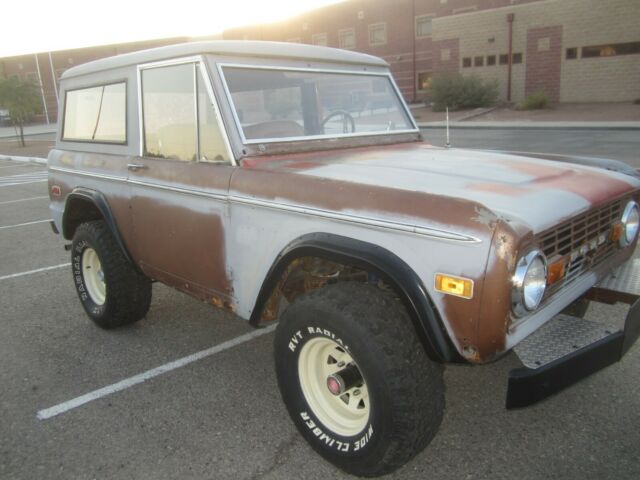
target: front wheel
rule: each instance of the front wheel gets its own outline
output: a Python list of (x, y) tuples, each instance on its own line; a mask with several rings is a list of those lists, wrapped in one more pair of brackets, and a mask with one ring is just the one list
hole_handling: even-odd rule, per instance
[(332, 463), (351, 474), (366, 476), (376, 476), (391, 472), (406, 463), (432, 440), (441, 422), (444, 406), (444, 391), (441, 366), (429, 360), (417, 338), (405, 309), (392, 295), (373, 286), (356, 283), (338, 283), (301, 296), (284, 312), (277, 329), (274, 344), (277, 379), (283, 399), (297, 428), (314, 449)]

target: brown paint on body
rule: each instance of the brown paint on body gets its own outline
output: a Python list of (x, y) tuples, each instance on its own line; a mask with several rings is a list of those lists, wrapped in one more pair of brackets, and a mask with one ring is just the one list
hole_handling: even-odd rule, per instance
[(231, 281), (227, 272), (224, 227), (224, 212), (227, 206), (223, 200), (200, 195), (208, 193), (226, 195), (230, 178), (235, 169), (231, 166), (209, 163), (181, 162), (152, 158), (138, 159), (148, 168), (131, 174), (133, 180), (189, 190), (193, 193), (159, 189), (148, 186), (132, 185), (131, 203), (137, 255), (142, 268), (154, 276), (163, 275), (163, 282), (203, 300), (210, 301), (212, 297), (222, 296), (226, 302), (233, 296)]
[[(583, 198), (593, 206), (597, 206), (609, 201), (613, 198), (619, 197), (636, 189), (631, 184), (612, 177), (603, 172), (601, 173), (590, 169), (574, 168), (570, 166), (557, 166), (543, 162), (505, 161), (501, 160), (499, 163), (514, 171), (530, 176), (531, 180), (524, 185), (518, 186), (516, 190), (510, 191), (509, 195), (520, 195), (533, 191), (540, 191), (555, 189), (572, 193)], [(483, 185), (476, 185), (469, 188), (482, 189)]]
[[(366, 216), (382, 212), (388, 214), (395, 221), (405, 221), (409, 219), (419, 219), (428, 221), (428, 226), (446, 229), (451, 228), (461, 233), (474, 234), (486, 239), (491, 233), (492, 226), (487, 224), (487, 217), (498, 218), (477, 203), (468, 200), (420, 192), (397, 189), (311, 176), (300, 175), (284, 170), (248, 170), (242, 169), (233, 177), (231, 189), (240, 194), (272, 201), (281, 201), (337, 212), (354, 211)], [(486, 213), (479, 216), (479, 210)]]

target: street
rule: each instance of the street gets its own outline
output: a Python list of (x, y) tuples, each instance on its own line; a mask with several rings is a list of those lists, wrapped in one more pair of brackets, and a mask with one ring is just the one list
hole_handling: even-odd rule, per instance
[[(74, 289), (64, 240), (50, 231), (45, 167), (0, 160), (0, 293), (2, 300), (0, 347), (0, 473), (2, 479), (88, 479), (125, 478), (148, 479), (309, 479), (350, 478), (317, 456), (295, 430), (279, 397), (273, 365), (271, 332), (254, 337), (255, 330), (230, 313), (205, 305), (158, 283), (154, 284), (152, 306), (146, 318), (134, 325), (111, 331), (100, 330), (87, 319)], [(445, 376), (447, 406), (443, 422), (434, 442), (402, 469), (387, 478), (408, 479), (635, 479), (640, 478), (640, 374), (640, 344), (634, 346), (622, 361), (533, 407), (508, 412), (504, 408), (507, 373), (519, 365), (513, 353), (493, 364), (479, 367), (447, 366)], [(640, 167), (639, 131), (452, 130), (452, 145), (462, 147), (579, 154), (620, 159)], [(586, 318), (615, 323), (624, 318), (627, 307), (592, 305)], [(444, 129), (425, 129), (425, 139), (436, 145), (444, 145)], [(188, 356), (205, 351), (195, 359)]]
[[(554, 153), (568, 155), (579, 155), (620, 160), (640, 168), (640, 130), (611, 130), (597, 129), (590, 130), (550, 129), (502, 129), (484, 128), (480, 129), (464, 128), (451, 128), (450, 133), (450, 142), (453, 147), (464, 148), (502, 150), (512, 150), (524, 152), (535, 152)], [(444, 128), (422, 128), (424, 140), (435, 145), (444, 146), (446, 142), (446, 132)]]

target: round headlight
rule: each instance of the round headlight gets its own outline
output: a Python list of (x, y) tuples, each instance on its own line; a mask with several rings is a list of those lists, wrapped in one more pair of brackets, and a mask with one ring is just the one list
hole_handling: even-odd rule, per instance
[(512, 303), (514, 313), (518, 316), (522, 316), (531, 311), (535, 310), (540, 304), (543, 298), (546, 287), (547, 275), (547, 264), (543, 253), (538, 250), (533, 250), (528, 253), (519, 259), (516, 268), (513, 279)]
[(640, 224), (640, 212), (637, 202), (631, 201), (625, 207), (621, 220), (623, 227), (623, 232), (620, 238), (620, 246), (627, 246), (633, 242), (637, 236)]

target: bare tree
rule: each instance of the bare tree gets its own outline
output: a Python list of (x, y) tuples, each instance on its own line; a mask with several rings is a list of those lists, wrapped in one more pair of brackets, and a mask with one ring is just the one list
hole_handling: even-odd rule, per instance
[(17, 128), (19, 132), (19, 139), (21, 146), (25, 147), (24, 130), (24, 126), (33, 116), (41, 111), (41, 101), (37, 86), (30, 82), (22, 82), (14, 78), (0, 79), (0, 106), (7, 109), (12, 122)]

